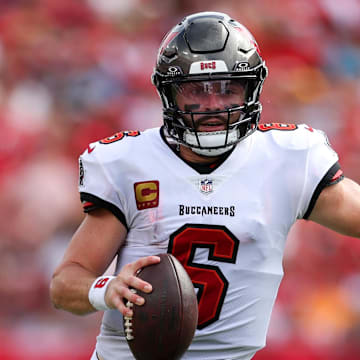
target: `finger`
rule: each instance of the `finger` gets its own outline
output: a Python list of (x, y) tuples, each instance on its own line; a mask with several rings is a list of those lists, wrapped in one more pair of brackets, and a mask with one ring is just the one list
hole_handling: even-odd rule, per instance
[(125, 316), (132, 317), (133, 315), (132, 307), (130, 305), (126, 306), (120, 297), (116, 297), (113, 299), (113, 303), (114, 307), (115, 308)]
[(134, 303), (137, 305), (143, 305), (145, 301), (142, 297), (136, 295), (136, 291), (133, 289), (129, 289), (122, 287), (118, 288), (113, 288), (110, 296), (109, 297), (109, 304), (111, 308), (117, 309), (125, 316), (132, 316)]
[(127, 287), (123, 286), (119, 284), (114, 284), (114, 286), (112, 289), (111, 299), (113, 300), (115, 298), (125, 299), (125, 302), (128, 301), (137, 305), (143, 305), (145, 301), (142, 297), (138, 295), (135, 289), (130, 289)]
[(146, 293), (150, 293), (152, 290), (152, 285), (149, 283), (135, 276), (132, 276), (128, 278), (127, 282), (129, 286), (133, 288), (141, 291)]
[(137, 305), (143, 305), (145, 301), (145, 299), (138, 295), (137, 294), (135, 289), (126, 289), (124, 292), (124, 298), (131, 302), (131, 303), (135, 303)]
[(142, 291), (146, 293), (150, 293), (152, 291), (152, 287), (151, 284), (145, 281), (134, 275), (126, 275), (126, 271), (121, 271), (123, 272), (119, 273), (115, 283), (119, 286), (130, 287), (134, 288), (134, 289)]
[(148, 257), (143, 257), (138, 259), (134, 262), (130, 264), (130, 268), (133, 270), (133, 274), (134, 274), (140, 269), (147, 266), (155, 264), (160, 262), (160, 257), (156, 256), (146, 256)]
[(118, 275), (116, 280), (112, 281), (111, 292), (109, 294), (109, 302), (113, 307), (118, 309), (124, 316), (132, 316), (131, 303), (141, 306), (145, 303), (145, 299), (135, 293), (137, 292), (128, 288), (130, 287), (148, 293), (152, 291), (152, 285), (134, 276), (136, 272), (142, 268), (154, 264), (159, 263), (161, 259), (159, 256), (146, 256), (148, 257), (143, 257), (135, 261), (124, 266)]
[(156, 256), (146, 256), (148, 257), (143, 257), (135, 261), (124, 266), (120, 273), (118, 275), (118, 279), (127, 286), (140, 290), (144, 292), (148, 293), (152, 291), (152, 285), (134, 276), (136, 273), (144, 267), (155, 264), (160, 262), (160, 257)]

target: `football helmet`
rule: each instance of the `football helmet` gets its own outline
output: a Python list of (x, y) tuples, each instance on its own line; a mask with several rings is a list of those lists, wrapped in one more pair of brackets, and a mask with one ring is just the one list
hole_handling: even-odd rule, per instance
[(167, 34), (161, 43), (157, 58), (157, 62), (152, 77), (152, 82), (156, 87), (163, 104), (164, 125), (168, 135), (178, 143), (189, 147), (196, 153), (207, 156), (216, 156), (231, 150), (233, 146), (256, 130), (262, 108), (259, 99), (263, 84), (268, 72), (255, 39), (243, 25), (223, 13), (213, 12), (201, 12), (186, 17)]

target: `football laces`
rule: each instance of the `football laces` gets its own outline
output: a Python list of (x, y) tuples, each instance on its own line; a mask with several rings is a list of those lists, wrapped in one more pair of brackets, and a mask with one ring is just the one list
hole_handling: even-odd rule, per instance
[[(124, 326), (125, 336), (128, 341), (133, 340), (134, 338), (133, 334), (132, 336), (133, 331), (132, 326), (132, 317), (128, 316), (125, 316), (124, 319)], [(128, 300), (125, 305), (126, 305), (127, 308), (133, 308), (134, 304), (130, 301)], [(131, 292), (135, 294), (138, 292), (134, 289), (130, 289)]]

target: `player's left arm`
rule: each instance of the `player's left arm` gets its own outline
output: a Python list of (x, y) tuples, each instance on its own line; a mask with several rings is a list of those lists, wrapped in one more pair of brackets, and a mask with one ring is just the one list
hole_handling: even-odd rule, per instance
[(360, 238), (360, 186), (355, 182), (348, 178), (345, 178), (336, 184), (325, 187), (321, 192), (311, 213), (309, 219), (340, 233), (345, 235)]

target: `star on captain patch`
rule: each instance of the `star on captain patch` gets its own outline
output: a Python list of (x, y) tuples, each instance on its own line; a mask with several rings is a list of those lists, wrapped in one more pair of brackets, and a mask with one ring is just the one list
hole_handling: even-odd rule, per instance
[(213, 192), (213, 181), (210, 179), (206, 178), (204, 179), (200, 179), (199, 182), (199, 188), (201, 192), (205, 194), (209, 194)]

